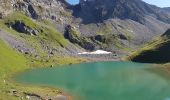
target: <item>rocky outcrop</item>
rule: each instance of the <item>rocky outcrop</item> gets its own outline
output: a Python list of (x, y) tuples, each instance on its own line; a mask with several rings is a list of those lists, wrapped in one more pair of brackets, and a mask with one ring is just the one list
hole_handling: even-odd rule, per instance
[(17, 32), (24, 33), (30, 35), (38, 35), (39, 31), (38, 33), (38, 30), (30, 28), (29, 26), (26, 26), (24, 22), (17, 20), (19, 21), (16, 20), (15, 22), (7, 23), (6, 24), (10, 27), (17, 31)]
[(32, 1), (28, 0), (23, 0), (25, 1), (20, 2), (22, 1), (14, 3), (13, 7), (14, 7), (15, 10), (23, 11), (29, 16), (34, 19), (38, 19), (39, 15), (38, 17), (38, 13), (35, 9), (32, 4), (29, 3)]
[(100, 42), (105, 43), (106, 43), (107, 38), (103, 35), (97, 35), (91, 38), (93, 39)]
[[(87, 50), (92, 51), (97, 49), (101, 49), (110, 51), (114, 51), (115, 49), (120, 47), (124, 45), (123, 42), (122, 43), (119, 39), (118, 40), (119, 36), (115, 36), (114, 34), (105, 34), (101, 35), (87, 36), (82, 36), (82, 34), (80, 34), (76, 28), (69, 25), (68, 25), (65, 30), (65, 31), (64, 35), (66, 39), (68, 39), (71, 43), (76, 44), (77, 44), (83, 48)], [(123, 40), (125, 37), (123, 38), (122, 36)]]
[(17, 89), (12, 88), (9, 90), (5, 91), (9, 96), (13, 96), (17, 98), (17, 99), (21, 99), (22, 100), (22, 99), (27, 100), (69, 100), (67, 96), (63, 94), (62, 93), (61, 91), (57, 90), (55, 91), (54, 89), (53, 92), (55, 95), (50, 95), (47, 93), (40, 94), (36, 93), (31, 93), (22, 91)]
[(1, 0), (0, 3), (0, 13), (4, 15), (7, 15), (13, 12), (14, 11), (21, 11), (23, 12), (28, 16), (34, 19), (39, 19), (37, 20), (44, 19), (50, 19), (56, 17), (56, 20), (54, 21), (59, 21), (59, 20), (64, 22), (64, 21), (68, 22), (65, 20), (71, 20), (69, 19), (71, 14), (68, 14), (71, 12), (67, 11), (66, 11), (69, 5), (65, 0)]
[(67, 39), (71, 42), (75, 44), (77, 44), (84, 48), (85, 49), (90, 50), (94, 50), (95, 48), (95, 44), (89, 39), (85, 37), (81, 37), (80, 35), (76, 30), (76, 29), (69, 25), (67, 26), (66, 26), (64, 35), (66, 39)]

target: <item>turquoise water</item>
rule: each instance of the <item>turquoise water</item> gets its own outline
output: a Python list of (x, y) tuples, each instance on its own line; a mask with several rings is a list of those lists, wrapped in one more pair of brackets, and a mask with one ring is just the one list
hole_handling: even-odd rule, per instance
[(89, 63), (63, 66), (55, 68), (49, 68), (32, 70), (25, 72), (20, 75), (16, 76), (16, 80), (22, 83), (34, 85), (48, 86), (53, 87), (59, 88), (69, 93), (74, 97), (75, 97), (75, 100), (170, 100), (170, 80), (157, 73), (153, 71), (147, 70), (153, 68), (148, 66), (150, 65), (128, 62), (100, 62), (96, 63)]

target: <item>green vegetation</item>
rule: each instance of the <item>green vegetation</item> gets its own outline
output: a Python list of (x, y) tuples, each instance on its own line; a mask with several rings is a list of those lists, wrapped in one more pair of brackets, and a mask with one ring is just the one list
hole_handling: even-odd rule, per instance
[(87, 49), (88, 50), (93, 50), (95, 45), (90, 38), (86, 37), (82, 37), (78, 31), (73, 27), (71, 26), (67, 26), (67, 30), (64, 35), (65, 35), (65, 39), (66, 38), (71, 42), (75, 44), (77, 44), (83, 48)]
[[(38, 53), (41, 57), (46, 56), (48, 56), (48, 52), (45, 52), (42, 46), (45, 45), (51, 48), (66, 48), (69, 43), (61, 34), (57, 32), (57, 30), (49, 23), (51, 22), (46, 21), (38, 22), (34, 20), (31, 19), (20, 12), (14, 12), (14, 13), (10, 15), (5, 18), (0, 20), (0, 28), (4, 31), (5, 31), (14, 37), (25, 42), (28, 46), (34, 48), (36, 53)], [(20, 21), (26, 25), (26, 26), (30, 28), (38, 31), (38, 36), (27, 35), (27, 34), (17, 32), (17, 31), (8, 27), (7, 23), (15, 23), (16, 21)]]
[(112, 34), (113, 31), (111, 26), (107, 25), (103, 25), (105, 26), (100, 27), (99, 31), (96, 33), (100, 35)]
[(24, 23), (31, 28), (34, 28), (38, 30), (39, 28), (40, 30), (40, 26), (38, 26), (35, 22), (34, 23), (32, 19), (31, 21), (31, 19), (20, 12), (16, 12), (12, 13), (12, 14), (7, 16), (4, 20), (5, 23), (15, 23), (15, 21), (20, 21)]
[(95, 47), (96, 46), (101, 47), (99, 48), (105, 49), (107, 48), (113, 50), (111, 49), (115, 49), (116, 46), (120, 51), (120, 49), (123, 50), (127, 50), (129, 49), (125, 47), (118, 37), (118, 36), (112, 33), (108, 33), (112, 31), (109, 29), (107, 28), (109, 27), (104, 27), (107, 29), (101, 29), (102, 31), (95, 36), (86, 37), (82, 37), (78, 31), (74, 28), (70, 26), (65, 34), (65, 37), (71, 42), (79, 45), (84, 48), (89, 50), (93, 50)]
[[(20, 84), (18, 84), (12, 81), (11, 78), (16, 74), (23, 71), (34, 67), (35, 68), (42, 66), (58, 65), (67, 64), (78, 63), (86, 61), (86, 60), (82, 58), (70, 57), (55, 57), (51, 58), (48, 62), (40, 60), (35, 60), (34, 58), (30, 58), (26, 57), (14, 50), (9, 47), (1, 40), (0, 41), (0, 62), (0, 91), (1, 97), (0, 95), (0, 100), (18, 100), (17, 97), (13, 96), (9, 96), (8, 92), (12, 89), (16, 89), (18, 91), (22, 91), (30, 93), (35, 93), (41, 95), (46, 95), (47, 93), (52, 95), (56, 95), (56, 90), (48, 88), (40, 87), (25, 86)], [(21, 95), (23, 95), (22, 93)], [(33, 61), (35, 62), (32, 62)]]
[[(32, 47), (39, 56), (37, 59), (34, 54), (25, 54), (25, 55), (18, 52), (11, 48), (2, 40), (0, 40), (0, 91), (0, 100), (18, 100), (18, 98), (14, 96), (9, 96), (9, 91), (12, 89), (22, 92), (20, 95), (24, 92), (33, 93), (40, 95), (44, 95), (49, 94), (56, 95), (56, 90), (48, 88), (40, 87), (25, 86), (17, 83), (13, 82), (12, 77), (16, 74), (25, 70), (40, 67), (55, 65), (70, 64), (74, 63), (78, 63), (86, 61), (85, 59), (81, 58), (66, 56), (62, 56), (59, 54), (48, 58), (48, 52), (42, 49), (42, 43), (43, 43), (51, 48), (66, 48), (69, 43), (61, 34), (57, 32), (57, 30), (53, 27), (48, 27), (51, 26), (46, 20), (46, 23), (40, 22), (35, 21), (31, 19), (23, 14), (19, 12), (16, 12), (12, 14), (3, 19), (0, 19), (0, 29), (6, 32), (5, 34), (7, 34), (17, 39), (18, 40), (22, 40), (27, 46)], [(23, 33), (20, 33), (15, 30), (8, 27), (7, 23), (14, 23), (19, 20), (28, 27), (32, 29), (38, 30), (38, 32), (39, 32), (37, 36), (28, 35)]]
[(123, 49), (124, 48), (121, 42), (119, 42), (121, 41), (117, 39), (119, 38), (115, 35), (114, 34), (110, 35), (107, 35), (106, 38), (107, 42), (106, 40), (106, 44), (110, 45), (114, 46), (113, 45), (120, 49)]
[[(0, 48), (0, 52), (1, 50), (0, 55), (0, 63), (1, 67), (0, 76), (3, 77), (1, 76), (5, 76), (9, 73), (7, 72), (17, 72), (22, 70), (28, 68), (26, 62), (26, 60), (24, 56), (18, 53), (12, 49), (6, 46), (2, 41), (1, 39), (0, 41), (0, 46), (1, 44)], [(13, 70), (14, 69), (16, 70)]]
[(6, 79), (8, 80), (7, 78), (14, 74), (14, 73), (27, 69), (28, 67), (26, 63), (27, 62), (24, 56), (23, 56), (15, 51), (11, 49), (2, 42), (2, 40), (0, 40), (0, 52), (1, 50), (0, 55), (0, 80), (1, 78), (0, 83), (0, 87), (2, 90), (2, 96), (1, 94), (0, 99), (4, 100), (8, 98), (6, 97), (9, 97), (9, 100), (12, 100), (12, 97), (6, 96), (4, 92), (11, 87), (9, 86), (13, 84), (8, 84), (8, 85), (5, 83)]
[[(43, 22), (38, 22), (36, 21), (31, 19), (20, 12), (14, 12), (14, 13), (8, 16), (4, 19), (0, 20), (0, 27), (5, 30), (14, 34), (14, 33), (23, 37), (25, 38), (23, 39), (28, 39), (28, 40), (33, 38), (34, 39), (38, 41), (39, 39), (39, 41), (48, 40), (51, 45), (66, 47), (68, 43), (68, 41), (64, 39), (64, 37), (59, 33), (57, 31), (54, 27), (47, 27), (49, 26), (42, 23)], [(34, 37), (19, 33), (16, 31), (9, 28), (6, 24), (9, 23), (15, 23), (16, 21), (20, 21), (26, 25), (26, 26), (30, 28), (38, 31), (39, 32), (39, 36), (38, 37)]]
[(170, 56), (168, 52), (169, 52), (170, 48), (170, 40), (169, 35), (170, 31), (167, 31), (165, 34), (152, 40), (152, 41), (142, 47), (142, 49), (140, 49), (134, 52), (128, 57), (125, 59), (130, 60), (141, 62), (150, 63), (166, 63), (170, 61)]
[[(100, 26), (99, 32), (98, 30), (97, 34), (103, 36), (106, 41), (105, 41), (101, 43), (99, 43), (103, 46), (110, 47), (114, 47), (115, 49), (115, 47), (120, 50), (129, 51), (129, 48), (124, 45), (123, 44), (121, 41), (119, 36), (113, 32), (112, 26), (110, 25), (105, 25), (101, 27)], [(133, 38), (131, 34), (131, 33), (126, 30), (121, 30), (123, 34), (121, 35), (124, 36), (127, 40), (128, 41), (129, 41)]]

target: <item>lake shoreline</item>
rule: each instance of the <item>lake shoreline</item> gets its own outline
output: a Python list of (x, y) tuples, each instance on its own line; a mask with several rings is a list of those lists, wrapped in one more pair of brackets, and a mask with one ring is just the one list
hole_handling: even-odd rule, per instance
[[(39, 86), (24, 84), (18, 82), (13, 78), (16, 76), (29, 70), (35, 70), (33, 69), (43, 68), (41, 67), (37, 67), (35, 68), (30, 68), (22, 70), (19, 72), (17, 72), (12, 75), (9, 75), (13, 77), (8, 77), (8, 81), (14, 84), (20, 88), (21, 87), (29, 87), (27, 88), (32, 87), (39, 88), (44, 90), (45, 91), (44, 87), (45, 88), (49, 89), (47, 90), (52, 90), (49, 92), (51, 92), (58, 93), (56, 92), (55, 91), (57, 91), (60, 93), (52, 96), (50, 97), (56, 97), (57, 95), (61, 95), (67, 98), (70, 98), (67, 100), (74, 100), (72, 96), (68, 93), (61, 89), (53, 88), (54, 87)], [(87, 63), (100, 62), (115, 61), (121, 61), (117, 59), (105, 59), (105, 55), (104, 58), (95, 58), (87, 57), (83, 57), (83, 58), (88, 60), (84, 62), (83, 60), (83, 62), (81, 61), (78, 63), (76, 64)], [(49, 93), (45, 93), (41, 96), (37, 93), (33, 93), (34, 91), (30, 92), (28, 92), (28, 94), (32, 94), (33, 96), (33, 94), (37, 96), (39, 98), (46, 98), (48, 97), (48, 94)], [(17, 90), (16, 88), (17, 92), (23, 92), (24, 93), (20, 93), (20, 94), (24, 95), (22, 94), (25, 93), (21, 90)], [(48, 66), (46, 67), (42, 67), (44, 68), (48, 68)], [(65, 65), (69, 65), (71, 64), (67, 64)], [(56, 67), (58, 67), (58, 66), (57, 64)], [(59, 66), (63, 66), (61, 65), (59, 65)], [(12, 94), (12, 95), (16, 96), (13, 94)], [(49, 67), (51, 66), (50, 64)], [(45, 95), (47, 95), (47, 96), (44, 96)], [(52, 65), (54, 66), (56, 66), (54, 65)]]
[[(148, 70), (148, 71), (145, 71), (149, 73), (155, 73), (156, 75), (162, 75), (162, 73), (164, 73), (164, 71), (163, 72), (159, 70), (161, 68), (162, 69), (162, 67), (160, 65), (156, 65), (156, 66), (155, 65), (154, 66), (151, 65), (152, 67), (146, 67), (146, 70)], [(67, 97), (70, 96), (71, 97), (71, 96), (74, 96), (72, 94), (68, 94), (64, 96), (67, 96)], [(92, 64), (96, 64), (98, 66), (98, 63), (92, 63)], [(64, 91), (61, 89), (64, 94), (66, 91)], [(75, 66), (77, 66), (76, 68), (78, 68), (79, 65), (79, 63), (78, 66), (76, 65)], [(64, 67), (64, 69), (67, 69), (67, 67)], [(47, 70), (50, 70), (50, 68), (47, 68)], [(58, 88), (52, 88), (52, 89), (58, 89)], [(136, 64), (138, 65), (139, 63), (136, 63), (135, 66), (136, 66)], [(60, 75), (59, 76), (57, 79), (59, 79)], [(75, 97), (72, 97), (73, 100)], [(75, 93), (73, 93), (74, 95), (76, 95)], [(123, 66), (126, 62), (125, 63), (123, 63)], [(89, 69), (89, 67), (87, 66), (88, 68), (87, 69)], [(74, 66), (74, 65), (71, 65), (71, 66)], [(159, 73), (159, 72), (162, 72), (162, 73)], [(71, 100), (71, 99), (68, 99), (68, 100)], [(128, 64), (129, 62), (127, 62)], [(139, 75), (141, 75), (140, 73)], [(104, 63), (105, 66), (105, 63)], [(86, 66), (86, 63), (85, 66)], [(69, 65), (66, 65), (69, 66)], [(57, 67), (56, 67), (57, 70)], [(61, 68), (61, 67), (58, 67)], [(32, 74), (29, 74), (32, 75)], [(46, 75), (46, 74), (43, 74)], [(54, 68), (55, 69), (55, 67)], [(149, 69), (151, 69), (149, 70)], [(64, 100), (66, 100), (64, 99)], [(117, 62), (116, 62), (117, 63)], [(119, 62), (118, 63), (119, 63)], [(132, 64), (133, 65), (133, 64)], [(145, 64), (144, 64), (145, 65)], [(132, 67), (133, 68), (133, 67)], [(136, 67), (135, 67), (136, 68)], [(145, 68), (145, 67), (144, 67)], [(155, 67), (155, 68), (154, 67)], [(74, 68), (73, 68), (74, 69)], [(138, 71), (138, 70), (137, 70)], [(157, 70), (158, 70), (158, 71)], [(34, 71), (33, 71), (34, 72)], [(39, 72), (39, 71), (38, 71)], [(149, 71), (149, 72), (148, 71)], [(151, 72), (150, 72), (151, 71)], [(121, 72), (122, 73), (122, 72)], [(137, 72), (138, 73), (138, 72)], [(34, 75), (34, 74), (33, 74)], [(41, 74), (40, 74), (41, 75)], [(153, 75), (153, 74), (152, 74)], [(36, 75), (35, 75), (36, 76)], [(163, 76), (164, 77), (164, 76)], [(52, 77), (51, 77), (52, 78)], [(65, 78), (64, 78), (65, 79)], [(78, 78), (79, 79), (79, 78)], [(34, 83), (33, 83), (34, 84)], [(25, 84), (26, 85), (26, 84)], [(36, 86), (36, 85), (35, 85)], [(41, 86), (41, 85), (40, 85)], [(48, 86), (48, 85), (47, 85)], [(57, 86), (57, 85), (56, 85)], [(58, 85), (59, 86), (59, 85)], [(53, 86), (52, 86), (53, 87)], [(55, 86), (54, 86), (55, 87)], [(72, 93), (72, 92), (71, 92)], [(77, 95), (78, 95), (78, 94)], [(80, 95), (80, 94), (79, 94)], [(60, 100), (60, 99), (59, 99)]]
[[(70, 98), (65, 100), (74, 100), (74, 96), (73, 98), (72, 95), (61, 89), (54, 88), (52, 87), (40, 86), (41, 89), (42, 88), (47, 88), (51, 90), (52, 92), (56, 93), (58, 93), (53, 91), (57, 91), (60, 93), (52, 96), (51, 97), (55, 96), (53, 97), (56, 97), (56, 95), (61, 95), (67, 98)], [(93, 59), (95, 58), (86, 57), (84, 58), (89, 59), (85, 62), (80, 62), (76, 64), (86, 63), (101, 62), (109, 62), (112, 61), (110, 62), (115, 61), (121, 61), (121, 59), (102, 59), (104, 58), (100, 59), (102, 58), (97, 58)], [(11, 80), (10, 79), (11, 82), (16, 84), (17, 85), (22, 86), (39, 87), (39, 86), (31, 85), (31, 86), (27, 84), (23, 84), (15, 81), (14, 78), (10, 78)], [(15, 75), (13, 76), (15, 76), (19, 74), (24, 73), (24, 72), (30, 70), (34, 70), (29, 68), (20, 72), (15, 73)], [(39, 95), (42, 99), (42, 97), (45, 98), (47, 97), (41, 96)], [(57, 65), (54, 67), (58, 67), (58, 65)], [(46, 96), (48, 93), (45, 93)], [(47, 68), (49, 67), (45, 67), (43, 68)], [(35, 68), (33, 69), (37, 69), (39, 68)], [(67, 65), (69, 65), (68, 63)], [(37, 95), (39, 94), (35, 94)]]

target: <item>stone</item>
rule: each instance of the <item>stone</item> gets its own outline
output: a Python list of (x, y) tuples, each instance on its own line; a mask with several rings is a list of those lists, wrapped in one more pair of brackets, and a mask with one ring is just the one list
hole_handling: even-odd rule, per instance
[(51, 68), (55, 66), (53, 65), (50, 66)]
[(3, 17), (3, 14), (1, 12), (0, 14), (0, 19), (4, 18)]
[(62, 95), (57, 95), (57, 97), (53, 99), (56, 100), (68, 100), (68, 98), (66, 96)]
[(28, 53), (30, 52), (25, 52), (26, 55), (30, 54)]
[(96, 41), (97, 39), (97, 41), (105, 43), (106, 39), (104, 35), (97, 35), (93, 38), (95, 38)]
[(30, 35), (38, 35), (39, 32), (37, 30), (33, 29), (28, 26), (25, 26), (27, 25), (23, 22), (19, 20), (17, 20), (17, 21), (9, 23), (6, 23), (7, 25), (18, 32), (23, 33)]
[(123, 40), (128, 40), (128, 39), (125, 35), (121, 34), (118, 34), (118, 37)]
[(30, 14), (33, 19), (38, 19), (38, 15), (32, 5), (28, 5), (28, 10)]
[(52, 20), (56, 20), (57, 19), (56, 16), (52, 15), (51, 18)]

